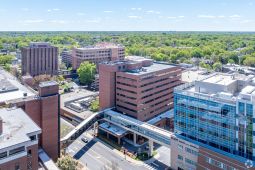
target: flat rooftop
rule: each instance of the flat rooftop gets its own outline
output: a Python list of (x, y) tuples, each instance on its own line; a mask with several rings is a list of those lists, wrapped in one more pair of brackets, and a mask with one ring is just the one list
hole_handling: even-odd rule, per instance
[(141, 76), (139, 75), (145, 75), (151, 73), (152, 73), (163, 70), (172, 68), (176, 67), (176, 66), (168, 64), (163, 64), (153, 63), (153, 64), (147, 67), (142, 67), (142, 68), (129, 71), (125, 71), (125, 73), (135, 75)]
[(187, 83), (178, 87), (175, 88), (175, 91), (182, 92), (190, 92), (189, 95), (201, 95), (209, 97), (214, 97), (222, 99), (225, 99), (234, 102), (238, 98), (251, 101), (252, 100), (251, 96), (255, 96), (255, 76), (251, 75), (250, 76), (246, 76), (241, 74), (231, 74), (217, 73), (213, 73), (205, 77), (200, 80), (196, 80), (191, 83)]
[(204, 78), (210, 74), (211, 73), (209, 73), (205, 70), (201, 69), (197, 69), (193, 68), (195, 69), (188, 69), (183, 71), (181, 76), (181, 80), (184, 82), (191, 82), (203, 79)]
[(55, 81), (44, 81), (46, 82), (41, 82), (39, 85), (39, 87), (45, 87), (50, 86), (57, 85), (59, 84)]
[(95, 45), (88, 46), (80, 48), (76, 48), (76, 49), (83, 50), (100, 50), (104, 49), (119, 48), (123, 48), (125, 47), (119, 44), (110, 43), (106, 42), (102, 42), (104, 43), (99, 43)]
[(37, 133), (35, 134), (41, 133), (41, 129), (33, 121), (22, 109), (18, 108), (19, 109), (13, 108), (2, 108), (4, 109), (0, 109), (0, 117), (2, 118), (3, 122), (3, 132), (1, 136), (0, 134), (0, 149), (2, 149), (8, 147), (25, 142), (30, 141), (30, 138), (27, 136), (32, 133)]
[(25, 96), (29, 97), (32, 96), (36, 96), (37, 93), (33, 90), (30, 88), (23, 85), (12, 75), (4, 70), (0, 68), (0, 103), (12, 100), (14, 100), (22, 98)]
[(118, 136), (122, 136), (128, 132), (128, 131), (120, 127), (113, 124), (111, 124), (107, 122), (103, 123), (99, 125), (100, 128), (109, 132), (114, 135)]
[(79, 117), (79, 118), (84, 120), (86, 119), (94, 113), (89, 110), (90, 109), (85, 109), (80, 112), (75, 111), (74, 109), (70, 109), (69, 107), (66, 107), (66, 103), (80, 100), (90, 98), (93, 96), (98, 96), (98, 92), (94, 92), (83, 89), (78, 89), (80, 90), (75, 90), (75, 92), (72, 92), (60, 95), (61, 100), (59, 101), (61, 102), (60, 105), (61, 109), (68, 112), (69, 113), (73, 114), (74, 116)]

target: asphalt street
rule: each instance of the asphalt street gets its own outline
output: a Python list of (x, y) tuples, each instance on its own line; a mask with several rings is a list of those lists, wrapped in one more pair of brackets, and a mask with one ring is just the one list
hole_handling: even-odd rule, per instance
[[(150, 164), (131, 162), (125, 159), (125, 156), (115, 151), (111, 148), (100, 141), (96, 139), (93, 139), (91, 135), (84, 133), (69, 146), (66, 151), (68, 153), (76, 159), (80, 161), (85, 167), (86, 165), (88, 169), (95, 170), (101, 170), (105, 168), (103, 167), (111, 169), (112, 164), (116, 164), (119, 168), (124, 170), (128, 169), (137, 170), (144, 170), (148, 169), (150, 170), (161, 169), (165, 169), (167, 166), (163, 163), (167, 162), (165, 159), (171, 160), (167, 158), (162, 154), (162, 157), (158, 157), (160, 161), (157, 160)], [(88, 143), (84, 143), (81, 139), (82, 137), (88, 139)], [(164, 148), (159, 151), (163, 153), (165, 149)]]

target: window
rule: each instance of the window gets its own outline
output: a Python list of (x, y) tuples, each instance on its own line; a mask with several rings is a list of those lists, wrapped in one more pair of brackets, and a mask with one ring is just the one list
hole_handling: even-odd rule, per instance
[(7, 156), (7, 152), (4, 152), (0, 153), (0, 159), (6, 158)]
[(12, 155), (17, 154), (21, 152), (25, 151), (25, 147), (23, 146), (18, 148), (17, 148), (9, 151), (9, 155)]
[(208, 163), (211, 163), (211, 158), (207, 157), (205, 157), (205, 161)]
[(179, 144), (178, 143), (178, 148), (179, 150), (183, 150), (183, 146)]
[(32, 135), (34, 136), (30, 136), (30, 140), (32, 141), (36, 140), (36, 135)]
[(183, 160), (183, 156), (179, 155), (178, 154), (178, 159), (181, 160)]
[(186, 152), (190, 153), (196, 156), (199, 154), (195, 151), (191, 149), (186, 147), (185, 150), (186, 148)]
[(30, 148), (27, 153), (29, 155), (27, 156), (32, 156), (32, 152)]
[(196, 164), (197, 163), (189, 159), (185, 158), (185, 162), (187, 163), (195, 166)]

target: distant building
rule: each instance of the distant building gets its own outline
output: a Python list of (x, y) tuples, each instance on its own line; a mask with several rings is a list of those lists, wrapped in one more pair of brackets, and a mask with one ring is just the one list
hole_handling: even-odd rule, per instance
[(153, 60), (140, 57), (132, 56), (134, 57), (126, 57), (129, 59), (124, 61), (116, 61), (105, 63), (99, 64), (99, 90), (100, 108), (103, 109), (114, 107), (119, 111), (130, 116), (142, 121), (146, 121), (160, 114), (169, 110), (173, 107), (173, 88), (180, 85), (181, 69), (175, 66), (167, 64), (163, 64), (153, 63)]
[[(60, 102), (58, 90), (58, 84), (55, 82), (44, 82), (39, 84), (38, 92), (34, 91), (29, 87), (23, 85), (14, 77), (9, 73), (1, 69), (0, 70), (0, 108), (10, 108), (15, 107), (20, 108), (42, 129), (42, 133), (39, 136), (39, 145), (52, 159), (56, 161), (59, 155), (59, 119), (60, 121), (59, 108)], [(0, 138), (0, 147), (3, 141)]]
[(66, 50), (66, 49), (62, 51), (61, 56), (62, 62), (66, 64), (66, 66), (71, 67), (72, 65), (72, 51), (70, 50)]
[(24, 75), (28, 74), (32, 76), (43, 75), (41, 74), (53, 75), (57, 75), (58, 71), (58, 48), (50, 45), (49, 43), (45, 43), (37, 42), (35, 43), (31, 43), (29, 47), (24, 47), (21, 49), (22, 61), (22, 75)]
[(34, 122), (29, 117), (22, 109), (16, 109), (4, 108), (0, 110), (0, 169), (6, 170), (9, 169), (13, 169), (18, 170), (16, 169), (38, 170), (38, 150), (39, 136), (41, 133), (41, 128)]
[(101, 43), (94, 46), (83, 48), (74, 48), (72, 52), (72, 66), (74, 70), (78, 69), (81, 63), (85, 61), (93, 62), (93, 63), (97, 64), (103, 62), (121, 60), (123, 60), (125, 56), (125, 49), (123, 46), (110, 43)]
[[(174, 169), (204, 169), (205, 167), (211, 169), (246, 169), (248, 164), (252, 163), (254, 166), (255, 158), (255, 140), (254, 129), (255, 125), (254, 121), (255, 117), (254, 113), (255, 103), (255, 77), (252, 75), (248, 76), (236, 74), (230, 74), (214, 73), (193, 82), (185, 84), (175, 88), (174, 93), (174, 130), (177, 137), (189, 144), (184, 144), (186, 145), (195, 146), (192, 148), (187, 150), (181, 141), (176, 147), (172, 146), (177, 150), (173, 150), (172, 161), (176, 163)], [(172, 141), (171, 145), (175, 143)]]

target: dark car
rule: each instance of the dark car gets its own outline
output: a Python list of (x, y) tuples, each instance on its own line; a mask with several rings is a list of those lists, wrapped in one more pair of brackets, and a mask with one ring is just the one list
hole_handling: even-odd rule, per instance
[(84, 143), (88, 143), (88, 139), (86, 138), (81, 138), (81, 139)]

